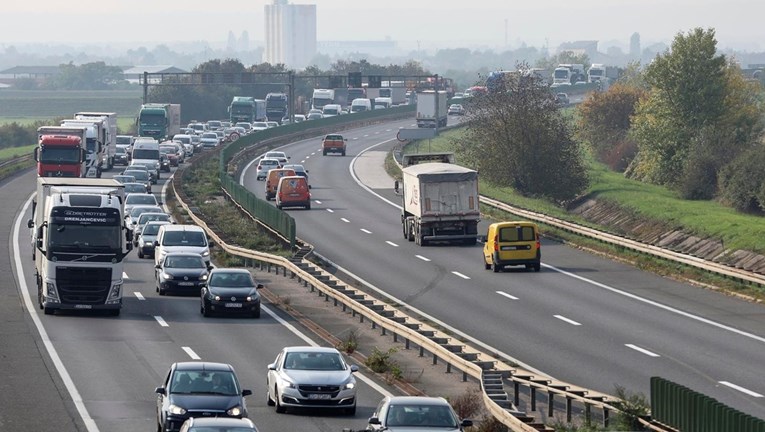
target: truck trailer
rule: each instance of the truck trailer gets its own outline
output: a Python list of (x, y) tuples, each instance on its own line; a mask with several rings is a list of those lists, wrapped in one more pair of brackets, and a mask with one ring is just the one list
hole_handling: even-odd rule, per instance
[(132, 248), (132, 233), (124, 224), (124, 186), (114, 179), (72, 179), (37, 177), (37, 191), (33, 205), (33, 218), (27, 222), (32, 236), (38, 304), (45, 314), (52, 314), (59, 310), (103, 310), (112, 315), (119, 315), (122, 306), (124, 259)]
[(86, 177), (93, 178), (100, 178), (104, 167), (103, 162), (105, 158), (106, 149), (105, 144), (107, 142), (108, 128), (108, 123), (106, 119), (100, 118), (90, 118), (88, 119), (70, 119), (62, 120), (60, 124), (63, 127), (82, 127), (86, 129), (87, 168)]
[(266, 97), (266, 112), (267, 120), (279, 122), (289, 114), (289, 102), (287, 94), (283, 93), (268, 93)]
[(455, 164), (436, 162), (429, 162), (409, 166), (402, 169), (402, 181), (403, 185), (401, 223), (404, 238), (423, 246), (440, 241), (470, 245), (475, 244), (478, 236), (478, 224), (480, 220), (478, 182), (478, 172)]
[(110, 171), (114, 165), (114, 161), (116, 153), (117, 121), (117, 113), (111, 112), (79, 112), (75, 114), (74, 118), (78, 120), (99, 119), (104, 119), (106, 123), (106, 138), (104, 142), (104, 148), (102, 154), (101, 166)]
[(437, 94), (434, 90), (417, 92), (417, 108), (416, 121), (418, 127), (431, 127), (429, 128), (444, 127), (447, 125), (448, 112), (447, 107), (447, 93), (439, 90)]
[(258, 121), (265, 121), (267, 117), (266, 114), (266, 101), (262, 99), (257, 99), (253, 97), (243, 96), (235, 96), (232, 101), (228, 110), (230, 117), (230, 121), (233, 125), (239, 122), (245, 122), (252, 123)]
[(34, 158), (37, 163), (37, 172), (39, 177), (57, 177), (78, 178), (85, 177), (87, 173), (87, 160), (86, 135), (87, 129), (83, 127), (42, 126), (38, 130), (38, 146), (34, 151)]

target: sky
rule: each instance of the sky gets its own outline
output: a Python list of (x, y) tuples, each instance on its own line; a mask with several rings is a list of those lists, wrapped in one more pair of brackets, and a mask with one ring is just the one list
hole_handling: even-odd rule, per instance
[[(524, 41), (527, 45), (556, 47), (562, 42), (580, 40), (618, 41), (627, 47), (632, 33), (639, 32), (643, 46), (656, 42), (670, 43), (675, 34), (697, 27), (715, 28), (719, 47), (751, 51), (765, 51), (765, 0), (547, 0), (541, 1), (475, 0), (291, 0), (295, 4), (317, 4), (317, 40), (322, 41), (391, 39), (411, 46), (419, 43), (423, 49), (480, 46), (514, 48)], [(9, 1), (0, 4), (0, 47), (13, 44), (62, 42), (79, 44), (140, 43), (144, 44), (189, 41), (225, 42), (231, 29), (237, 36), (246, 29), (252, 41), (263, 41), (264, 7), (270, 0), (227, 0), (220, 2), (193, 0), (79, 0), (72, 2), (57, 0)]]

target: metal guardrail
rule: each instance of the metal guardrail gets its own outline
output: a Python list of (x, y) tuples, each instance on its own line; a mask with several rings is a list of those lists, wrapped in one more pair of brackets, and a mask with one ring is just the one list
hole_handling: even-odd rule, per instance
[(32, 159), (32, 155), (30, 154), (28, 155), (19, 156), (0, 161), (0, 169), (1, 169), (7, 166), (11, 166), (18, 163), (27, 161)]

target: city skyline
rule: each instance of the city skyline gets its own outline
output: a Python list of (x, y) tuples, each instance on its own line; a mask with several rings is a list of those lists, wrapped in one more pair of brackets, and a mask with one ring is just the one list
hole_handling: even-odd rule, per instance
[[(721, 1), (717, 0), (677, 0), (670, 3), (658, 0), (624, 0), (615, 4), (592, 0), (573, 2), (561, 0), (515, 5), (499, 0), (475, 0), (469, 3), (419, 0), (414, 8), (411, 1), (389, 0), (385, 2), (327, 0), (315, 1), (304, 0), (290, 2), (297, 5), (317, 5), (317, 41), (370, 40), (395, 40), (404, 46), (426, 49), (483, 46), (492, 48), (515, 47), (521, 44), (555, 47), (564, 42), (579, 40), (619, 41), (625, 47), (632, 33), (639, 32), (645, 45), (655, 42), (669, 42), (679, 32), (686, 32), (696, 27), (715, 28), (720, 48), (752, 51), (765, 50), (759, 18), (765, 13), (765, 2), (746, 0)], [(2, 6), (4, 25), (0, 29), (0, 46), (31, 43), (108, 44), (137, 44), (194, 41), (225, 42), (229, 31), (248, 31), (251, 41), (265, 41), (264, 8), (271, 0), (244, 1), (230, 0), (222, 10), (203, 2), (193, 2), (135, 0), (130, 2), (82, 0), (77, 8), (52, 0), (40, 0), (34, 4), (18, 2)]]

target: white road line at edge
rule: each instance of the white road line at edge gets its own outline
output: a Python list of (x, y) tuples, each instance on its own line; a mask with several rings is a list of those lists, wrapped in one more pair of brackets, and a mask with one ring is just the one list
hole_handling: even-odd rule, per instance
[(350, 223), (350, 222), (349, 220), (345, 218), (341, 218), (341, 222), (342, 221), (346, 223)]
[(424, 261), (428, 262), (432, 261), (431, 260), (425, 257), (420, 255), (416, 255), (417, 258)]
[(760, 398), (764, 397), (763, 395), (747, 389), (743, 387), (736, 385), (726, 381), (720, 381), (719, 383), (726, 386), (744, 393), (748, 395), (756, 398)]
[(363, 229), (359, 229), (363, 232), (367, 234), (372, 234), (372, 232), (366, 229), (365, 229), (361, 228)]
[(387, 241), (385, 242), (391, 246), (395, 247), (399, 247), (399, 245), (395, 243), (390, 241)]
[(659, 357), (661, 356), (648, 350), (637, 346), (632, 344), (625, 344), (627, 347), (642, 353), (651, 357)]
[(21, 220), (27, 211), (31, 203), (34, 194), (32, 194), (17, 217), (14, 227), (12, 242), (17, 282), (25, 305), (33, 321), (43, 343), (73, 402), (88, 432), (100, 432), (94, 420), (90, 415), (75, 385), (41, 322), (36, 304), (32, 303), (26, 281), (22, 272), (23, 268), (18, 244)]
[(139, 292), (134, 292), (134, 295), (141, 301), (142, 301), (146, 300), (144, 296)]
[(160, 316), (154, 316), (154, 319), (158, 322), (161, 327), (169, 327), (169, 324)]
[(123, 271), (122, 277), (124, 278), (122, 279), (129, 279), (128, 275)]
[(194, 352), (190, 347), (182, 347), (183, 351), (187, 353), (192, 360), (201, 360), (201, 357)]
[(575, 326), (581, 326), (581, 323), (575, 321), (565, 317), (561, 315), (554, 315), (554, 317), (560, 320)]
[(329, 208), (325, 210), (329, 211), (327, 212), (334, 213), (334, 210), (333, 210)]

